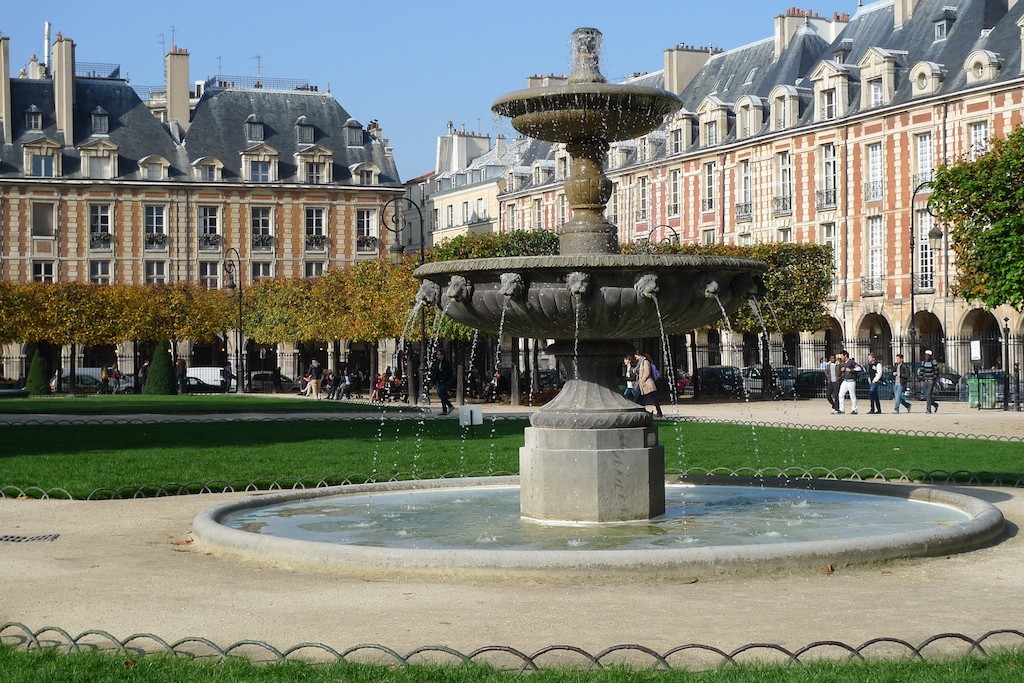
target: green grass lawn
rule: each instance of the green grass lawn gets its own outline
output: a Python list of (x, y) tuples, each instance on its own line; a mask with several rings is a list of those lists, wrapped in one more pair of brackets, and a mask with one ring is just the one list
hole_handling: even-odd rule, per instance
[[(206, 394), (184, 395), (88, 395), (59, 395), (0, 400), (0, 414), (105, 415), (150, 413), (167, 414), (237, 413), (254, 412), (283, 413), (292, 412), (315, 412), (336, 413), (356, 411), (381, 411), (380, 407), (366, 404), (292, 397), (280, 397), (270, 394)], [(403, 404), (395, 404), (385, 407), (389, 411), (409, 408)]]
[(162, 683), (166, 681), (271, 683), (288, 681), (368, 683), (521, 683), (525, 680), (535, 683), (859, 683), (866, 681), (881, 683), (1000, 683), (1021, 680), (1024, 675), (1024, 653), (999, 653), (987, 658), (917, 661), (909, 660), (850, 663), (811, 662), (803, 665), (735, 666), (700, 672), (680, 670), (662, 671), (617, 666), (595, 671), (548, 669), (527, 674), (499, 671), (483, 665), (401, 667), (350, 663), (326, 664), (291, 663), (255, 664), (243, 659), (233, 659), (222, 662), (198, 661), (167, 656), (144, 656), (89, 653), (59, 654), (51, 650), (24, 652), (0, 646), (0, 667), (5, 683), (35, 683), (39, 681), (61, 681), (67, 683), (99, 683), (132, 681), (138, 683)]
[[(141, 487), (191, 484), (193, 491), (208, 483), (257, 484), (263, 489), (273, 482), (339, 483), (377, 479), (516, 473), (526, 420), (488, 420), (471, 435), (454, 420), (342, 420), (326, 418), (208, 423), (85, 425), (8, 425), (0, 428), (0, 486), (65, 490), (79, 499), (99, 490), (121, 490), (129, 495)], [(664, 422), (660, 431), (668, 471), (737, 470), (741, 469), (810, 471), (817, 476), (833, 471), (876, 469), (898, 477), (898, 472), (1021, 472), (1020, 444), (980, 440), (745, 426), (714, 423)]]

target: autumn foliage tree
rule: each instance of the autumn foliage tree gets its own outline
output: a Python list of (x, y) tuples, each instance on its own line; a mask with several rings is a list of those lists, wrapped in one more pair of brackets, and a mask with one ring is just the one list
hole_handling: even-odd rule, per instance
[(950, 245), (956, 256), (956, 276), (951, 291), (963, 299), (980, 301), (992, 309), (1006, 303), (1019, 310), (1024, 309), (1024, 174), (1024, 127), (1019, 127), (1005, 139), (993, 139), (988, 153), (972, 160), (968, 159), (937, 169), (929, 206), (942, 223), (950, 228)]

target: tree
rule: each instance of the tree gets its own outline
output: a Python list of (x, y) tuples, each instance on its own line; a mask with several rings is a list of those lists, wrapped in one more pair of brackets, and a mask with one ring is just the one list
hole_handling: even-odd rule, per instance
[(146, 378), (144, 393), (156, 395), (172, 395), (177, 393), (177, 384), (171, 362), (170, 343), (166, 340), (161, 340), (154, 349), (154, 354)]
[(966, 160), (937, 169), (929, 206), (941, 222), (950, 227), (950, 244), (956, 256), (956, 276), (951, 290), (954, 295), (969, 300), (978, 300), (991, 309), (1006, 303), (1019, 310), (1024, 309), (1024, 156), (1024, 127), (1018, 127), (1008, 138), (992, 140), (990, 151), (974, 160)]
[(46, 395), (50, 393), (45, 360), (37, 348), (34, 354), (31, 362), (28, 375), (26, 379), (26, 389), (30, 395)]
[[(832, 286), (832, 258), (831, 247), (823, 245), (780, 243), (760, 243), (749, 247), (723, 244), (700, 245), (692, 244), (624, 245), (623, 252), (628, 253), (643, 250), (659, 253), (673, 253), (758, 259), (767, 263), (769, 269), (762, 275), (763, 291), (758, 298), (758, 303), (768, 303), (770, 318), (763, 323), (770, 329), (776, 326), (784, 332), (812, 331), (822, 329), (826, 319), (825, 301)], [(749, 308), (743, 308), (732, 315), (730, 321), (733, 330), (748, 332), (762, 332), (762, 323)]]

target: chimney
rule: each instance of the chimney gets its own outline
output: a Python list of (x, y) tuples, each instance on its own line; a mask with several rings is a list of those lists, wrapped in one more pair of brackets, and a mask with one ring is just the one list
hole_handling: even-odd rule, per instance
[(73, 114), (74, 108), (74, 83), (75, 63), (74, 52), (75, 46), (74, 42), (58, 33), (54, 46), (52, 74), (57, 129), (58, 133), (63, 133), (63, 144), (67, 146), (74, 146)]
[(903, 27), (905, 23), (911, 16), (914, 10), (918, 0), (894, 0), (894, 28), (899, 29)]
[(0, 118), (2, 118), (2, 143), (7, 144), (12, 143), (12, 109), (10, 83), (9, 37), (3, 35), (0, 39)]
[(706, 63), (712, 54), (713, 50), (706, 48), (696, 48), (683, 44), (664, 50), (664, 85), (666, 90), (677, 94), (681, 94)]
[(168, 121), (176, 121), (182, 130), (187, 132), (190, 121), (190, 93), (189, 70), (189, 54), (187, 50), (173, 46), (165, 58), (166, 96)]

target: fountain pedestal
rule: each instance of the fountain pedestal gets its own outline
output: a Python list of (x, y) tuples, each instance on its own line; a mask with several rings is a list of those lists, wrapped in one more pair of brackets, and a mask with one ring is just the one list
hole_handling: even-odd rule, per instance
[(657, 431), (647, 410), (623, 397), (618, 389), (617, 368), (622, 368), (622, 358), (633, 351), (628, 343), (581, 340), (551, 344), (546, 351), (557, 356), (571, 376), (556, 398), (531, 417), (531, 426), (525, 430), (525, 445), (520, 451), (521, 513), (524, 517), (549, 521), (598, 522), (642, 520), (662, 515), (665, 511), (664, 450), (657, 442)]
[(657, 429), (652, 427), (609, 429), (563, 429), (530, 427), (525, 430), (525, 446), (520, 449), (521, 516), (548, 521), (603, 522), (647, 520), (665, 513), (664, 448), (657, 444)]

